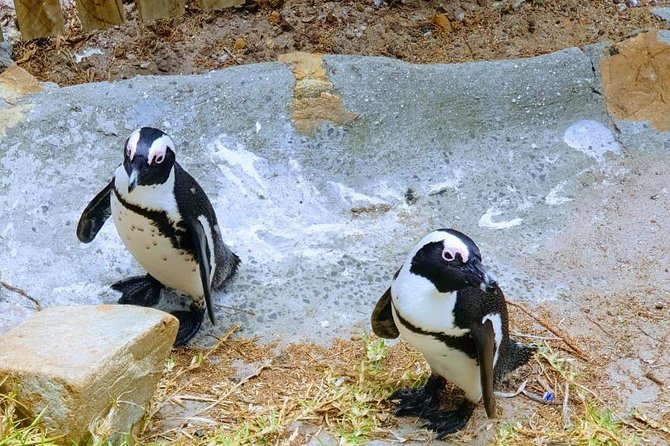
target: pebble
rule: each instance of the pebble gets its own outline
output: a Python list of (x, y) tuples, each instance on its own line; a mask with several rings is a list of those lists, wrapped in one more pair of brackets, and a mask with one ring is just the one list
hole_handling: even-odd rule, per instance
[(242, 37), (239, 37), (235, 39), (234, 45), (234, 49), (238, 50), (242, 50), (246, 48), (247, 46), (246, 40)]
[(282, 20), (282, 16), (280, 12), (278, 11), (273, 11), (270, 13), (269, 20), (268, 18), (269, 23), (276, 26), (281, 24)]
[(442, 31), (448, 33), (452, 31), (452, 26), (450, 20), (443, 14), (437, 14), (433, 17), (432, 22)]

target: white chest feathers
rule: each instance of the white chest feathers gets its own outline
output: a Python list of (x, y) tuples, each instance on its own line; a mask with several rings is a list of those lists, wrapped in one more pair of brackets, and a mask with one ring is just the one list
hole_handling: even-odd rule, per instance
[[(117, 198), (113, 192), (111, 198), (111, 207), (112, 215), (117, 231), (125, 246), (146, 271), (167, 287), (178, 289), (192, 296), (203, 296), (203, 292), (198, 264), (192, 254), (175, 246), (173, 240), (161, 233), (155, 221), (126, 207)], [(150, 211), (164, 212), (173, 228), (182, 221), (173, 192), (174, 184), (174, 169), (165, 183), (151, 186), (137, 186), (131, 194), (127, 193), (128, 177), (121, 165), (115, 172), (115, 187), (122, 199), (128, 203)]]
[(456, 327), (454, 321), (454, 309), (456, 302), (456, 293), (441, 293), (437, 290), (432, 282), (424, 277), (414, 274), (404, 267), (392, 284), (391, 291), (394, 307), (403, 317), (414, 325), (427, 331), (444, 333), (453, 336), (461, 336), (470, 330)]
[(457, 298), (457, 293), (440, 293), (428, 279), (410, 272), (408, 268), (402, 268), (398, 276), (392, 284), (391, 291), (393, 302), (393, 316), (402, 338), (421, 352), (430, 366), (432, 371), (445, 378), (463, 390), (467, 398), (472, 401), (478, 401), (482, 395), (479, 364), (462, 351), (450, 347), (442, 341), (431, 335), (415, 332), (404, 325), (399, 319), (399, 315), (414, 326), (424, 331), (458, 337), (466, 335), (471, 330), (457, 327), (455, 323), (454, 310)]

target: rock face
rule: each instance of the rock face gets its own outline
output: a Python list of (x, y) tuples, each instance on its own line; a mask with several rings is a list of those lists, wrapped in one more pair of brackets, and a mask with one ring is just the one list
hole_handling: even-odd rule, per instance
[(0, 337), (0, 382), (7, 377), (0, 389), (4, 394), (13, 390), (27, 411), (21, 415), (32, 418), (44, 411), (42, 420), (54, 435), (63, 434), (62, 444), (85, 444), (93, 438), (118, 444), (139, 425), (149, 404), (176, 336), (178, 321), (169, 314), (153, 309), (133, 306), (101, 305), (51, 308), (37, 314), (25, 323)]

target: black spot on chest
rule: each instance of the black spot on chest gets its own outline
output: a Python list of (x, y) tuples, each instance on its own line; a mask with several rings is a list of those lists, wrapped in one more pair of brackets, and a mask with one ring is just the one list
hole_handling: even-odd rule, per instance
[(113, 189), (115, 196), (121, 205), (129, 211), (137, 214), (149, 220), (158, 233), (156, 234), (152, 229), (152, 235), (158, 235), (169, 239), (172, 246), (178, 249), (184, 250), (191, 254), (195, 252), (192, 240), (188, 232), (188, 229), (182, 221), (176, 223), (169, 217), (165, 211), (152, 210), (130, 203), (123, 199), (115, 187)]

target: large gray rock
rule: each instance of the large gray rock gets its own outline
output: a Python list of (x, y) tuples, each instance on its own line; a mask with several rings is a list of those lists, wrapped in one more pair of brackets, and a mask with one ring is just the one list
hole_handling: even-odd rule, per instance
[[(243, 260), (238, 275), (224, 291), (212, 294), (218, 325), (205, 322), (195, 344), (202, 344), (238, 323), (241, 335), (292, 342), (304, 338), (323, 342), (369, 327), (370, 310), (417, 239), (436, 227), (453, 226), (466, 232), (479, 243), (484, 258), (510, 298), (530, 301), (553, 300), (600, 285), (614, 291), (631, 285), (631, 277), (608, 273), (619, 264), (615, 257), (593, 263), (586, 271), (556, 270), (551, 253), (568, 249), (556, 242), (558, 234), (570, 234), (581, 209), (600, 209), (604, 194), (633, 174), (633, 155), (664, 156), (664, 136), (642, 125), (625, 130), (608, 115), (597, 75), (598, 57), (575, 48), (530, 59), (445, 65), (414, 65), (384, 58), (332, 56), (244, 66), (193, 76), (140, 77), (126, 81), (53, 88), (18, 99), (11, 126), (0, 140), (0, 270), (5, 281), (26, 291), (45, 305), (116, 303), (119, 297), (108, 286), (121, 279), (143, 273), (108, 221), (91, 244), (80, 244), (75, 235), (76, 222), (89, 200), (106, 184), (122, 158), (122, 144), (129, 133), (141, 124), (161, 127), (173, 136), (179, 161), (199, 182), (214, 204), (224, 239)], [(650, 236), (644, 245), (626, 237), (615, 247), (633, 258), (648, 258), (648, 246), (656, 246)], [(306, 118), (324, 118), (312, 135), (300, 134), (298, 123)], [(611, 217), (592, 212), (579, 218), (596, 224)], [(665, 272), (660, 268), (645, 280), (663, 284)], [(663, 201), (649, 200), (640, 203), (648, 212)], [(304, 112), (303, 105), (316, 106), (311, 115)], [(591, 243), (588, 237), (565, 246)], [(18, 322), (15, 315), (5, 325)]]
[(84, 444), (92, 438), (117, 444), (142, 421), (177, 333), (178, 321), (169, 314), (154, 309), (131, 306), (108, 306), (53, 307), (38, 313), (23, 324), (0, 337), (0, 393), (14, 392), (26, 413), (21, 414), (32, 419), (44, 411), (42, 419), (51, 433), (65, 435), (61, 444)]

